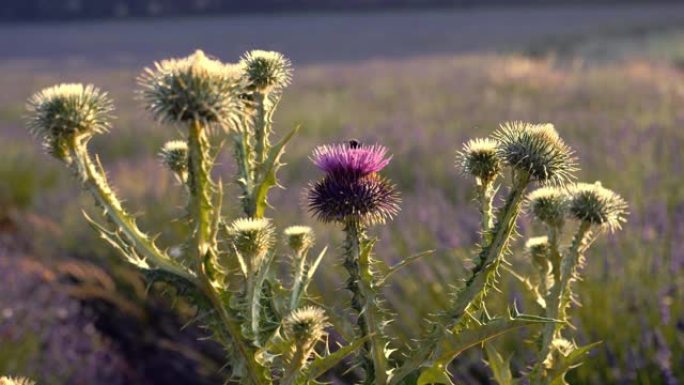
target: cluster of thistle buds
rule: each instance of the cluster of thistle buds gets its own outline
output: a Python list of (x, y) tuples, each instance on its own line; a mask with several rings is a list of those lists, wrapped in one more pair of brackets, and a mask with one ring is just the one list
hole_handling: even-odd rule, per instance
[[(135, 217), (127, 212), (111, 186), (96, 154), (93, 158), (87, 145), (93, 137), (110, 131), (112, 103), (106, 93), (91, 85), (63, 84), (40, 91), (29, 100), (29, 129), (42, 140), (48, 152), (65, 164), (94, 198), (105, 222), (85, 216), (102, 238), (149, 279), (179, 287), (178, 293), (197, 306), (198, 319), (226, 349), (227, 379), (246, 384), (312, 385), (328, 370), (343, 363), (347, 356), (354, 355), (352, 368), (364, 385), (452, 383), (447, 368), (460, 353), (519, 327), (540, 328), (538, 362), (531, 363), (525, 375), (535, 384), (556, 384), (589, 347), (577, 347), (564, 332), (576, 278), (595, 233), (619, 228), (627, 207), (621, 197), (597, 184), (571, 184), (576, 167), (573, 153), (550, 124), (504, 123), (490, 138), (470, 140), (458, 154), (458, 167), (474, 178), (482, 218), (481, 235), (472, 271), (446, 308), (437, 309), (416, 346), (400, 347), (386, 327), (394, 318), (384, 304), (382, 289), (390, 275), (426, 253), (407, 258), (394, 266), (381, 268), (373, 253), (376, 240), (369, 233), (373, 226), (383, 225), (399, 213), (400, 196), (394, 184), (380, 174), (392, 159), (384, 146), (353, 141), (317, 147), (310, 159), (325, 175), (306, 188), (306, 203), (313, 216), (324, 223), (339, 224), (345, 236), (340, 252), (350, 294), (348, 315), (331, 321), (322, 308), (313, 305), (308, 290), (328, 248), (313, 253), (316, 241), (311, 227), (296, 225), (279, 232), (267, 214), (269, 190), (278, 185), (277, 175), (286, 145), (298, 131), (296, 127), (273, 144), (273, 115), (293, 72), (289, 60), (277, 52), (251, 51), (236, 64), (224, 63), (199, 51), (187, 57), (161, 61), (138, 77), (145, 106), (160, 123), (180, 127), (182, 135), (164, 144), (159, 152), (162, 162), (186, 192), (187, 204), (183, 213), (189, 236), (163, 248), (137, 225)], [(519, 275), (504, 263), (525, 201), (531, 213), (548, 229), (545, 235), (528, 240), (529, 255), (539, 279), (524, 280), (540, 307), (540, 314), (521, 314), (513, 306), (505, 315), (491, 315), (487, 308), (487, 297), (496, 290), (501, 269)], [(223, 182), (211, 172), (225, 138), (232, 144), (243, 216), (229, 219), (223, 215)], [(331, 346), (327, 338), (331, 330), (354, 330), (343, 346)], [(488, 347), (488, 359), (493, 369), (511, 370), (497, 359)], [(574, 227), (575, 235), (570, 245), (562, 245), (563, 235)], [(281, 259), (289, 268), (285, 276), (276, 267)], [(525, 197), (529, 186), (536, 183), (541, 187)], [(502, 206), (496, 204), (500, 190), (505, 196)], [(172, 255), (165, 251), (171, 248), (181, 251)], [(391, 353), (403, 349), (404, 356)]]

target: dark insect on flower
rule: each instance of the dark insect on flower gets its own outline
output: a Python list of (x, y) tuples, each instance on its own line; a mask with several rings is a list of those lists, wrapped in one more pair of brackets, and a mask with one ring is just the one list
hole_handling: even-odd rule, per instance
[(318, 219), (324, 222), (337, 222), (344, 223), (349, 220), (357, 219), (366, 224), (379, 224), (391, 219), (398, 213), (400, 200), (399, 195), (394, 186), (386, 179), (376, 174), (371, 174), (358, 178), (329, 173), (325, 178), (311, 185), (308, 195), (308, 206)]
[(562, 184), (574, 178), (573, 173), (576, 169), (576, 162), (572, 151), (559, 136), (552, 124), (533, 124), (521, 122), (504, 123), (492, 136), (499, 142), (498, 151), (499, 157), (507, 164), (515, 169), (529, 173), (531, 179), (544, 183)]
[(366, 146), (361, 146), (360, 141), (352, 140), (346, 144), (324, 145), (315, 149), (311, 158), (314, 164), (320, 169), (328, 174), (334, 174), (350, 178), (361, 177), (381, 171), (390, 162), (391, 158), (387, 156), (387, 148), (378, 145)]
[(570, 201), (569, 206), (569, 212), (575, 219), (603, 227), (611, 231), (620, 229), (627, 213), (627, 204), (621, 196), (610, 190), (603, 187), (599, 181), (593, 184), (583, 183), (578, 183), (569, 188)]

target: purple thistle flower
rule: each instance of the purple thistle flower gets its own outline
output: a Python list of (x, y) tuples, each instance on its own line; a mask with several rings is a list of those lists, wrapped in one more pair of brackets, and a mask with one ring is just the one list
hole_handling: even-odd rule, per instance
[(346, 144), (323, 145), (315, 149), (311, 158), (314, 164), (323, 171), (329, 174), (338, 174), (347, 175), (355, 177), (361, 177), (381, 171), (390, 161), (392, 157), (387, 157), (387, 149), (383, 146), (378, 145), (362, 146), (358, 141), (352, 140)]
[(386, 156), (387, 151), (385, 147), (379, 146), (362, 147), (359, 142), (352, 140), (348, 144), (340, 145), (320, 146), (314, 152), (312, 160), (320, 169), (326, 172), (326, 176), (321, 180), (310, 185), (307, 198), (309, 210), (319, 219), (324, 222), (331, 222), (335, 221), (343, 223), (352, 220), (358, 220), (367, 225), (382, 223), (394, 217), (399, 210), (400, 197), (394, 186), (389, 180), (378, 175), (377, 172), (384, 168), (390, 161), (390, 157)]

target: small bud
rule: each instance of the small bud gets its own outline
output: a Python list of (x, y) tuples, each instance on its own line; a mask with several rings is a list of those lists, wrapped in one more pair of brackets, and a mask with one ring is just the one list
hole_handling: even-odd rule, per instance
[(35, 382), (23, 377), (9, 377), (3, 376), (1, 377), (0, 378), (0, 385), (35, 385)]
[(160, 156), (164, 165), (174, 172), (179, 175), (183, 175), (187, 172), (188, 164), (188, 147), (187, 142), (179, 140), (165, 142), (160, 152)]
[(315, 239), (313, 231), (310, 227), (306, 226), (292, 226), (284, 229), (284, 235), (286, 236), (289, 247), (297, 254), (301, 254), (310, 248), (313, 244)]
[(27, 102), (28, 120), (27, 125), (33, 134), (42, 139), (48, 151), (58, 158), (65, 159), (69, 140), (78, 137), (87, 137), (95, 134), (107, 132), (111, 126), (110, 122), (113, 105), (107, 94), (92, 85), (74, 84), (59, 84), (42, 90), (34, 94)]
[(537, 237), (532, 237), (526, 242), (525, 247), (533, 258), (542, 257), (546, 256), (547, 252), (549, 248), (548, 238), (545, 236), (539, 236)]
[(600, 226), (612, 231), (620, 229), (622, 224), (625, 220), (627, 205), (623, 198), (611, 190), (602, 187), (600, 181), (593, 184), (578, 183), (569, 188), (570, 201), (569, 206), (569, 212), (575, 219), (588, 222), (594, 225)]
[(144, 73), (139, 76), (138, 81), (142, 89), (142, 94), (147, 107), (159, 120), (167, 122), (184, 122), (199, 121), (205, 124), (217, 124), (224, 128), (229, 127), (228, 122), (238, 113), (241, 102), (239, 95), (241, 87), (240, 79), (241, 73), (238, 65), (232, 64), (225, 64), (217, 60), (208, 58), (202, 51), (198, 50), (194, 54), (184, 58), (170, 59), (155, 63), (155, 68), (146, 68)]
[(243, 57), (240, 63), (244, 70), (250, 88), (263, 92), (277, 91), (285, 87), (290, 83), (292, 75), (292, 70), (290, 61), (280, 53), (272, 51), (254, 50), (246, 53)]
[(319, 340), (326, 335), (325, 328), (328, 326), (327, 319), (323, 310), (317, 307), (309, 306), (292, 311), (283, 321), (283, 329), (286, 339), (294, 341), (300, 344), (310, 344)]
[(262, 218), (258, 219), (250, 218), (241, 218), (232, 222), (228, 229), (231, 237), (232, 244), (239, 253), (251, 263), (253, 270), (258, 269), (267, 253), (273, 245), (275, 241), (274, 236), (274, 228), (269, 219)]
[(494, 180), (501, 170), (501, 166), (499, 158), (497, 154), (497, 141), (490, 139), (473, 139), (464, 144), (462, 150), (457, 153), (457, 165), (464, 174), (471, 175), (486, 183)]
[(501, 125), (500, 129), (494, 133), (494, 137), (499, 143), (498, 156), (508, 165), (518, 170), (527, 172), (533, 180), (544, 183), (561, 184), (573, 178), (573, 173), (576, 169), (575, 159), (572, 151), (559, 136), (552, 124), (534, 124), (519, 122), (509, 122)]
[(568, 201), (567, 192), (562, 189), (555, 187), (542, 187), (529, 194), (527, 198), (527, 203), (533, 214), (538, 220), (552, 227), (558, 227), (562, 226), (568, 205)]

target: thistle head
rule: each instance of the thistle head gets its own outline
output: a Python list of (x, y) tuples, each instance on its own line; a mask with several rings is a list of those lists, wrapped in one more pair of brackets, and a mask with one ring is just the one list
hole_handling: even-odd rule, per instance
[(317, 307), (312, 306), (308, 306), (292, 311), (283, 321), (283, 330), (286, 339), (294, 341), (298, 344), (309, 345), (318, 341), (326, 335), (325, 328), (328, 326), (327, 319), (323, 310)]
[(559, 136), (552, 124), (533, 124), (521, 122), (509, 122), (501, 125), (499, 130), (495, 132), (493, 136), (499, 143), (498, 154), (504, 163), (517, 170), (528, 173), (531, 180), (546, 183), (561, 184), (573, 178), (573, 173), (576, 169), (576, 162), (571, 149)]
[(623, 198), (611, 190), (604, 188), (599, 181), (593, 184), (583, 183), (576, 183), (568, 189), (570, 198), (569, 205), (569, 212), (571, 216), (578, 220), (608, 229), (610, 232), (621, 228), (621, 224), (626, 221), (627, 205)]
[(527, 197), (527, 203), (534, 216), (540, 221), (551, 227), (558, 228), (562, 226), (567, 211), (568, 203), (568, 199), (567, 192), (563, 189), (551, 186), (546, 186), (538, 189), (530, 193)]
[(399, 211), (400, 197), (394, 185), (388, 180), (375, 173), (359, 178), (346, 177), (335, 174), (329, 174), (321, 180), (310, 185), (307, 198), (309, 210), (320, 220), (324, 222), (334, 222), (345, 223), (349, 221), (359, 221), (367, 225), (381, 224), (394, 217)]
[(288, 245), (297, 255), (301, 254), (310, 248), (314, 244), (315, 239), (313, 231), (310, 227), (306, 226), (290, 226), (284, 230), (284, 235), (286, 236)]
[(257, 219), (251, 218), (240, 218), (232, 222), (228, 229), (229, 234), (233, 245), (236, 251), (240, 253), (243, 257), (248, 258), (251, 262), (253, 267), (259, 267), (263, 259), (275, 242), (274, 227), (269, 219), (261, 218)]
[(71, 139), (79, 137), (89, 137), (95, 134), (107, 132), (111, 125), (110, 121), (113, 108), (112, 102), (108, 95), (92, 85), (74, 84), (59, 84), (39, 91), (29, 98), (27, 105), (28, 117), (27, 126), (32, 133), (42, 139), (48, 151), (60, 159), (64, 159), (64, 147)]
[(155, 63), (155, 68), (148, 68), (139, 76), (138, 81), (142, 88), (141, 92), (147, 108), (161, 121), (168, 122), (181, 122), (188, 123), (194, 121), (209, 125), (217, 125), (225, 128), (229, 127), (228, 123), (238, 114), (241, 103), (239, 95), (241, 87), (239, 66), (232, 64), (226, 64), (208, 57), (199, 49), (193, 54), (184, 58), (170, 59)]
[(11, 377), (4, 376), (0, 377), (0, 385), (35, 385), (35, 382), (26, 378), (20, 377)]
[(262, 92), (278, 91), (284, 88), (290, 83), (292, 76), (292, 69), (290, 61), (285, 56), (278, 52), (273, 51), (253, 50), (246, 53), (241, 60), (240, 64), (243, 69), (248, 84), (248, 88)]
[(495, 179), (501, 170), (501, 164), (497, 153), (498, 147), (497, 141), (490, 139), (481, 139), (479, 138), (470, 140), (464, 144), (462, 150), (457, 153), (457, 159), (456, 166), (465, 174), (474, 176), (480, 181), (484, 183), (488, 183)]
[(387, 155), (387, 148), (378, 145), (364, 146), (357, 141), (353, 140), (343, 144), (325, 145), (317, 147), (314, 151), (311, 157), (312, 162), (320, 169), (329, 175), (334, 174), (340, 177), (345, 177), (356, 178), (379, 172), (390, 163), (391, 157)]
[(549, 238), (545, 236), (540, 237), (533, 237), (529, 239), (525, 243), (525, 248), (533, 257), (542, 256), (546, 256), (546, 253), (549, 249)]
[(183, 175), (187, 172), (188, 164), (188, 147), (187, 142), (179, 140), (172, 140), (174, 141), (169, 141), (164, 144), (160, 152), (160, 156), (164, 165), (170, 169), (170, 170), (179, 175)]

